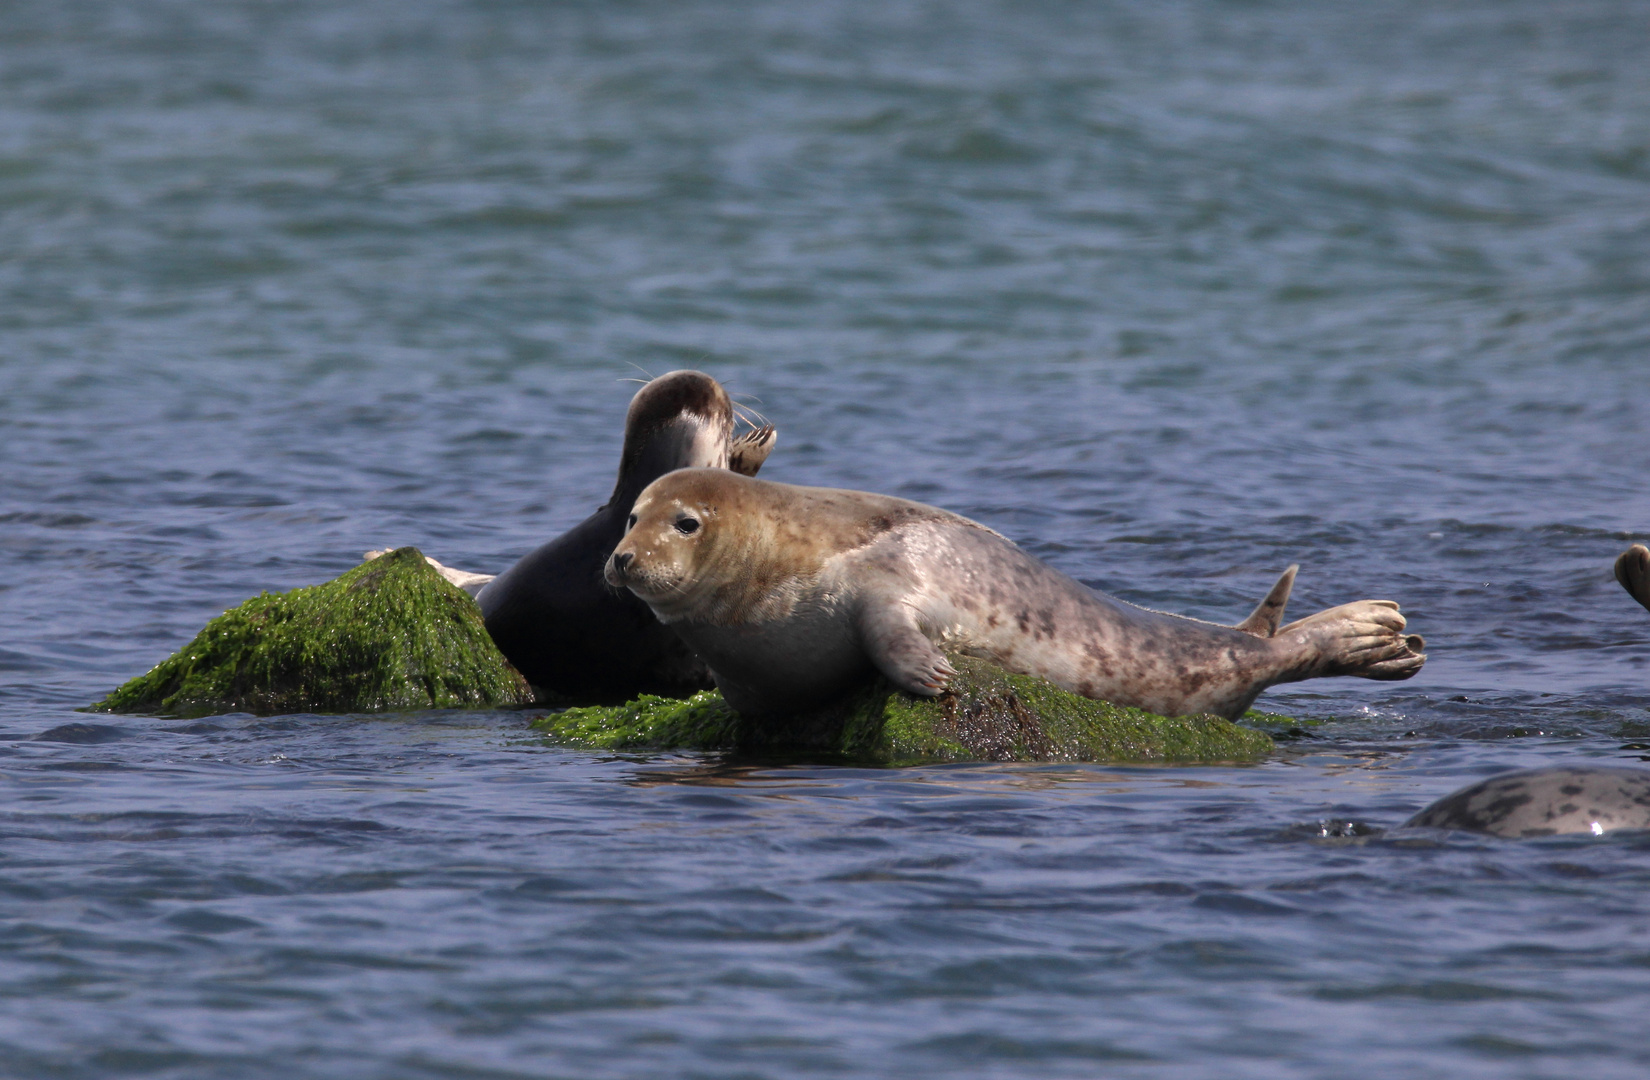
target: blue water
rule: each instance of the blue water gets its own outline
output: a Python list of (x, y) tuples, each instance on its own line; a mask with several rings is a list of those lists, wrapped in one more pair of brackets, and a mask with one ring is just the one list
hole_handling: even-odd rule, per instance
[[(1511, 766), (1650, 758), (1650, 618), (1610, 578), (1613, 556), (1649, 533), (1650, 19), (1635, 1), (922, 3), (0, 2), (0, 1076), (25, 1078), (710, 1077), (1641, 1078), (1650, 1068), (1650, 840), (1630, 834), (1520, 842), (1388, 834), (1433, 797)], [(170, 720), (76, 713), (249, 595), (327, 580), (371, 548), (411, 543), (461, 568), (493, 571), (588, 514), (610, 489), (630, 379), (689, 365), (712, 372), (781, 431), (764, 476), (905, 494), (979, 518), (1080, 579), (1137, 603), (1233, 622), (1297, 561), (1296, 614), (1367, 596), (1399, 600), (1432, 657), (1413, 682), (1320, 681), (1266, 695), (1261, 705), (1323, 722), (1257, 767), (964, 766), (871, 770), (678, 754), (596, 755), (541, 745), (518, 713)]]

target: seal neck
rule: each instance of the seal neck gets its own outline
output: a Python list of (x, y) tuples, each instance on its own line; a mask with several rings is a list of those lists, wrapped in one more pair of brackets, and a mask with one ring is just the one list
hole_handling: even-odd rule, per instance
[(644, 488), (659, 477), (677, 469), (696, 467), (727, 468), (729, 425), (691, 413), (681, 413), (665, 424), (647, 431), (627, 433), (618, 476), (609, 504), (628, 511)]

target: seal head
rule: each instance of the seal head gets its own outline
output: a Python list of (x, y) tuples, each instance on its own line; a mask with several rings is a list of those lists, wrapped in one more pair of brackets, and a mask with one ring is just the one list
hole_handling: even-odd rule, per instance
[(1650, 829), (1650, 770), (1607, 766), (1564, 766), (1521, 770), (1503, 773), (1464, 788), (1433, 803), (1406, 822), (1404, 826), (1472, 831), (1507, 838), (1520, 838), (1579, 833), (1601, 834), (1615, 829)]
[(629, 592), (608, 587), (601, 574), (609, 555), (625, 530), (628, 513), (638, 493), (659, 476), (683, 467), (701, 467), (723, 472), (733, 467), (754, 475), (774, 445), (774, 428), (765, 425), (734, 439), (735, 410), (726, 392), (711, 376), (695, 371), (676, 371), (651, 380), (636, 393), (627, 413), (619, 473), (610, 499), (579, 526), (534, 550), (479, 591), (477, 598), (488, 630), (506, 656), (536, 688), (561, 698), (594, 702), (618, 702), (646, 692), (681, 697), (711, 685), (707, 668), (676, 635), (662, 627), (646, 605)]
[(774, 484), (718, 470), (685, 469), (661, 477), (640, 494), (606, 570), (607, 581), (640, 597), (707, 662), (728, 703), (741, 712), (771, 713), (816, 706), (877, 672), (911, 694), (938, 695), (954, 673), (945, 651), (983, 657), (1015, 672), (1038, 675), (1076, 693), (1169, 715), (1209, 713), (1235, 718), (1269, 685), (1332, 674), (1403, 680), (1425, 663), (1421, 638), (1401, 633), (1406, 623), (1392, 601), (1358, 601), (1280, 626), (1295, 568), (1291, 567), (1252, 615), (1235, 628), (1145, 610), (1094, 592), (1030, 556), (987, 527), (935, 507), (872, 493)]

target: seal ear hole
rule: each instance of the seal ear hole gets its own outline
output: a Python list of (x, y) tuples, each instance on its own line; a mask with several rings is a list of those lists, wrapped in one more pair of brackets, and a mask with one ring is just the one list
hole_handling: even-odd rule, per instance
[(685, 535), (691, 535), (698, 531), (700, 524), (699, 520), (691, 517), (685, 517), (678, 519), (675, 523), (675, 527), (677, 531)]

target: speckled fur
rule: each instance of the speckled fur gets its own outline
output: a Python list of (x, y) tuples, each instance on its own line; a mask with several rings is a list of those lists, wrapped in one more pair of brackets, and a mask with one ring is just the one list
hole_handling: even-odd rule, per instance
[(1522, 770), (1496, 775), (1436, 801), (1407, 822), (1405, 826), (1465, 830), (1512, 838), (1650, 828), (1650, 770), (1597, 766), (1573, 766)]
[[(643, 490), (634, 507), (635, 522), (607, 565), (608, 582), (628, 587), (707, 662), (730, 705), (744, 712), (774, 712), (802, 707), (843, 691), (877, 670), (913, 694), (938, 695), (952, 673), (943, 649), (989, 659), (1014, 672), (1038, 675), (1076, 693), (1166, 715), (1210, 713), (1235, 719), (1270, 685), (1327, 675), (1407, 679), (1425, 662), (1420, 637), (1403, 635), (1404, 619), (1392, 602), (1361, 600), (1276, 629), (1288, 580), (1238, 629), (1150, 611), (1099, 594), (1035, 559), (992, 530), (954, 514), (910, 501), (862, 492), (799, 487), (737, 477), (725, 471), (693, 469), (670, 473)], [(699, 523), (691, 535), (676, 526), (689, 518)]]

